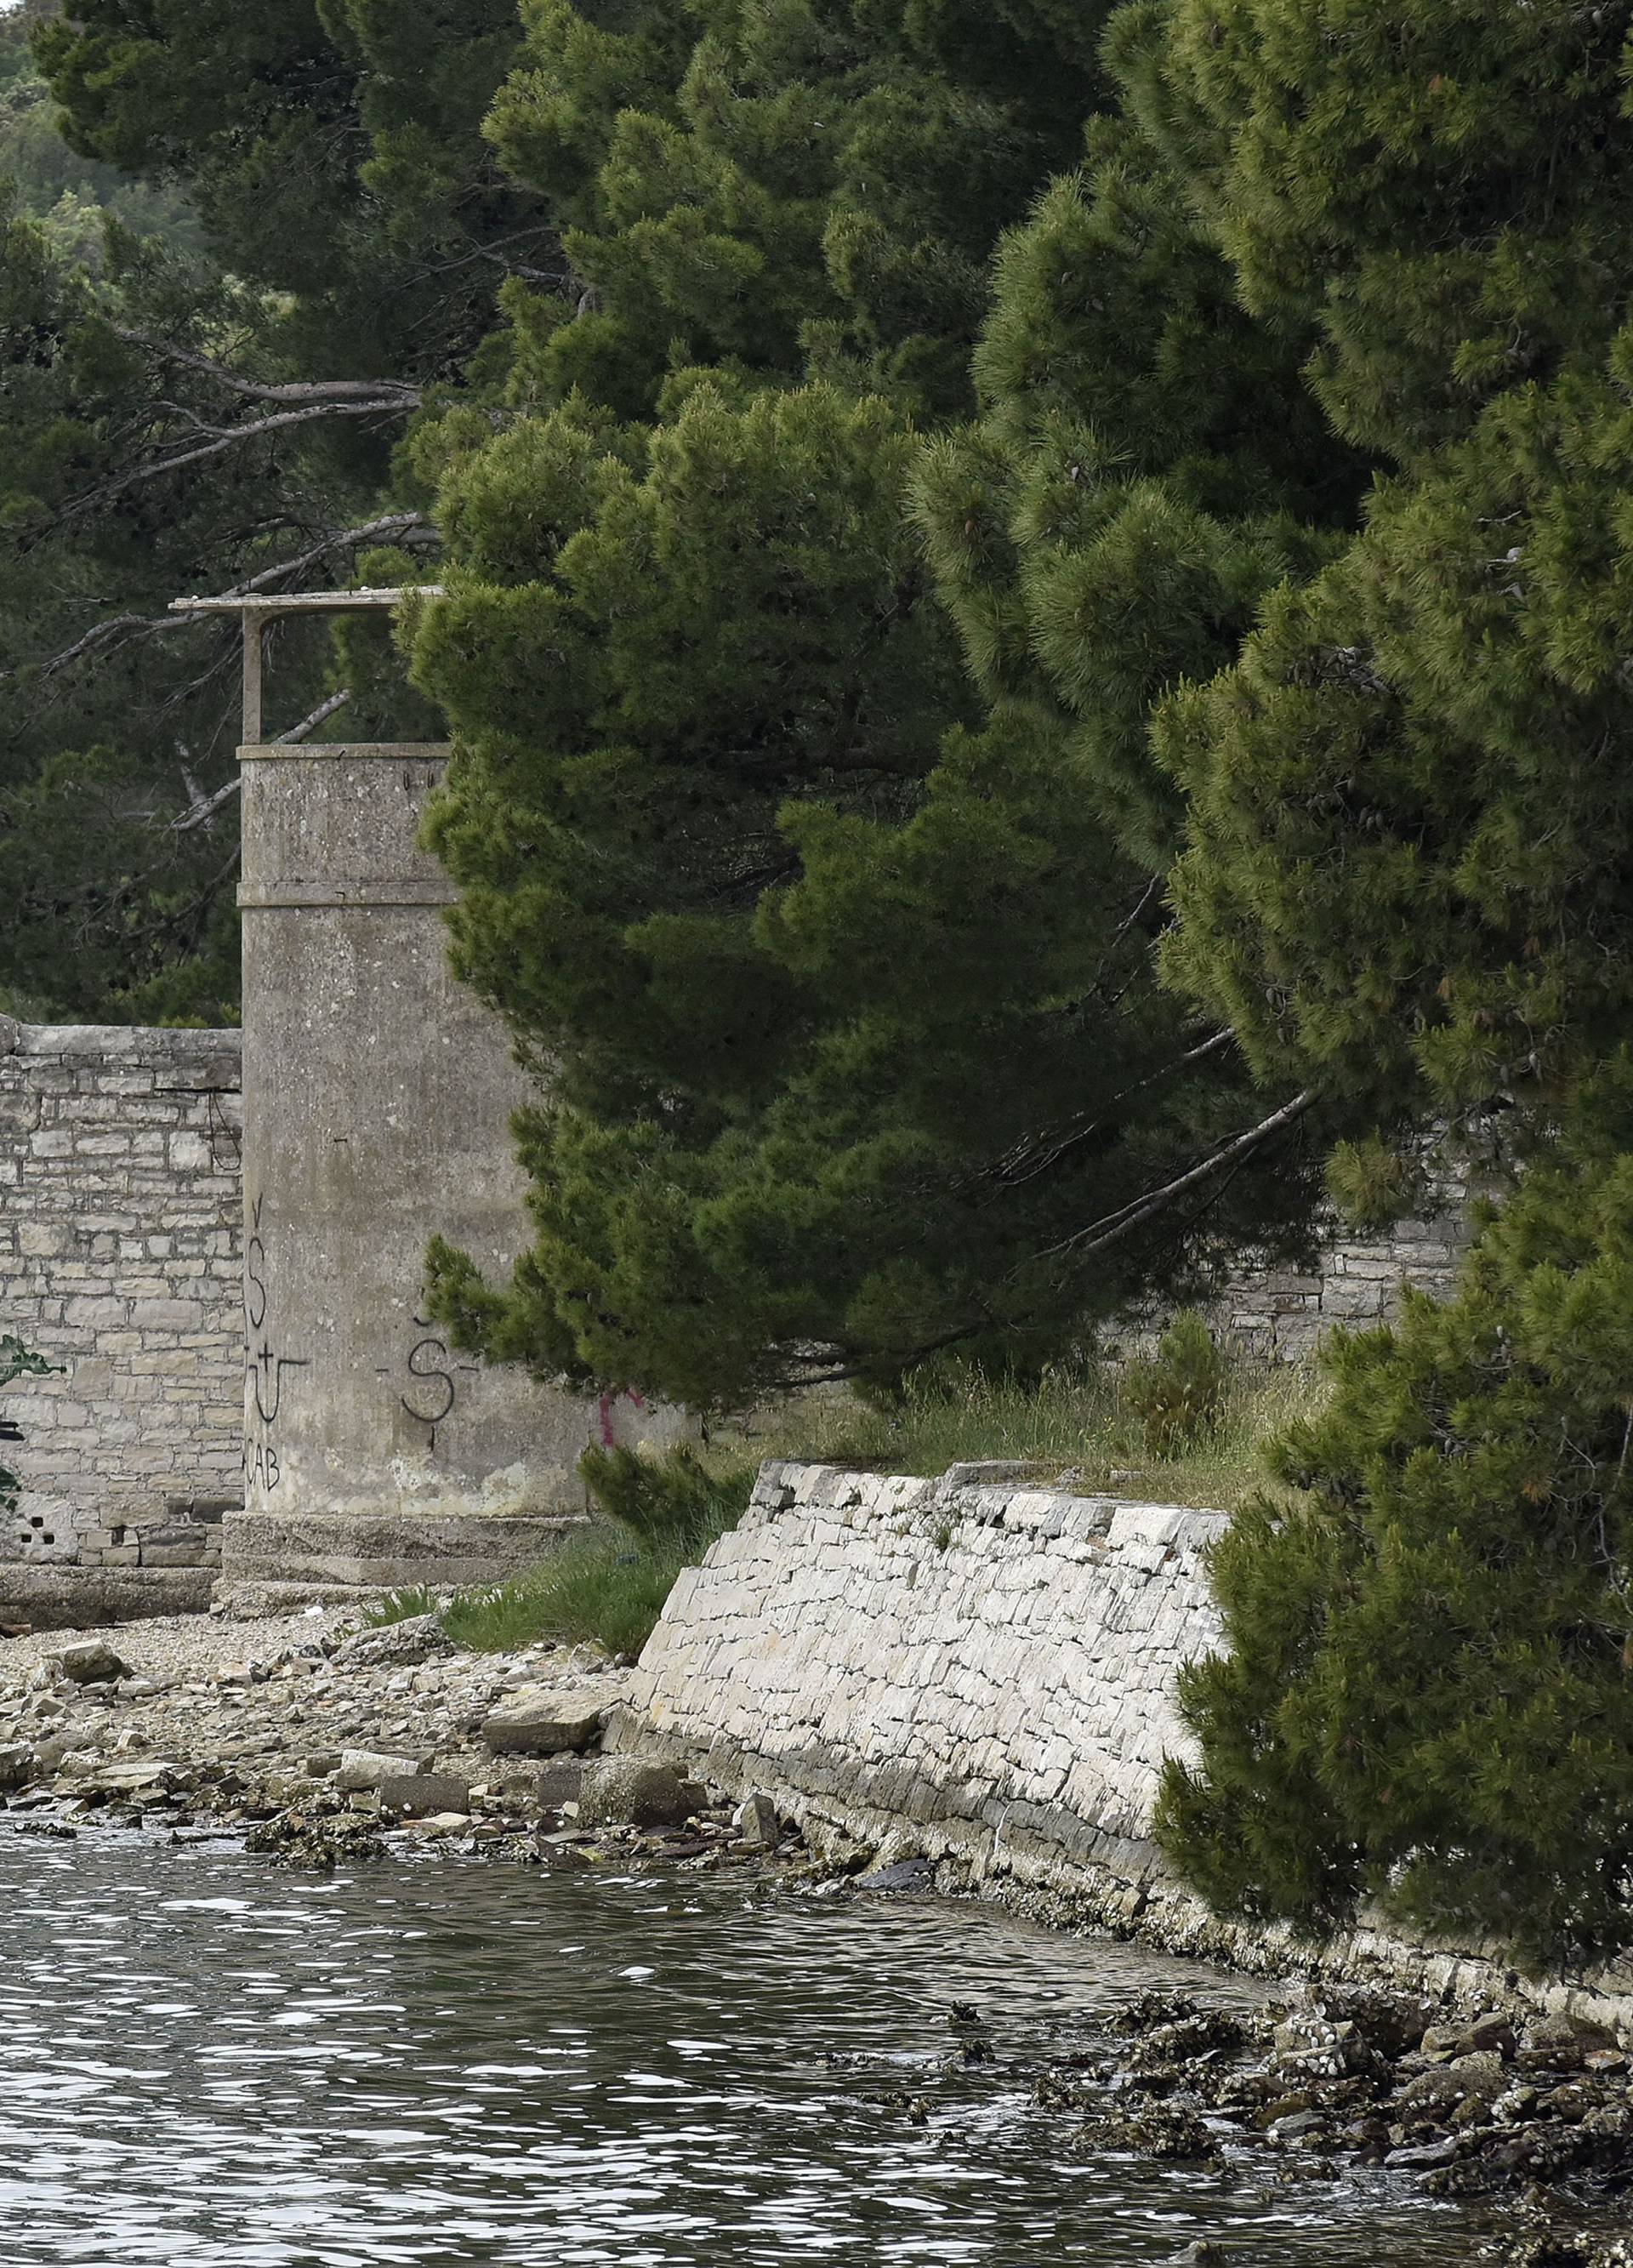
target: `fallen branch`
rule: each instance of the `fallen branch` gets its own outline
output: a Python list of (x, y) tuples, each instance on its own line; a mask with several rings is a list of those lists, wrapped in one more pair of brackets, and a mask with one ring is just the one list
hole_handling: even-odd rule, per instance
[(1253, 1127), (1227, 1141), (1181, 1175), (1092, 1223), (1033, 1256), (1034, 1260), (1046, 1260), (1070, 1254), (1085, 1258), (1118, 1241), (1201, 1181), (1247, 1153), (1298, 1120), (1316, 1101), (1317, 1090), (1308, 1087)]

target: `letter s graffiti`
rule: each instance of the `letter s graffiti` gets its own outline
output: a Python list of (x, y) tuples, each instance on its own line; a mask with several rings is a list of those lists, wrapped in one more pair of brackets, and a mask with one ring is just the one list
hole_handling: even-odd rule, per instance
[(249, 1329), (252, 1334), (261, 1329), (267, 1312), (267, 1292), (262, 1271), (266, 1263), (265, 1246), (260, 1233), (263, 1198), (258, 1195), (254, 1203), (251, 1233), (245, 1252), (245, 1304)]
[(435, 1336), (426, 1336), (416, 1343), (408, 1358), (408, 1368), (413, 1378), (427, 1382), (427, 1398), (438, 1405), (433, 1409), (418, 1406), (404, 1394), (401, 1404), (410, 1417), (433, 1428), (444, 1421), (455, 1405), (456, 1389), (452, 1375), (440, 1366), (449, 1359), (445, 1344)]

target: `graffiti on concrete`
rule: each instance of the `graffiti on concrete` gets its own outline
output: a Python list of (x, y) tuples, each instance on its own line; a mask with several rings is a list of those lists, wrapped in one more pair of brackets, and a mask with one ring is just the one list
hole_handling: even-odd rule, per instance
[(452, 1414), (460, 1397), (459, 1374), (474, 1375), (481, 1365), (455, 1359), (443, 1339), (436, 1335), (429, 1319), (416, 1313), (412, 1320), (415, 1330), (419, 1333), (405, 1358), (410, 1384), (399, 1396), (401, 1407), (409, 1418), (429, 1428), (428, 1447), (435, 1449), (438, 1430)]
[(286, 1374), (311, 1366), (308, 1359), (282, 1353), (271, 1337), (267, 1278), (267, 1252), (263, 1232), (264, 1194), (257, 1193), (250, 1204), (250, 1234), (246, 1245), (244, 1275), (246, 1381), (244, 1462), (246, 1484), (269, 1493), (276, 1490), (283, 1476), (274, 1434), (283, 1405)]

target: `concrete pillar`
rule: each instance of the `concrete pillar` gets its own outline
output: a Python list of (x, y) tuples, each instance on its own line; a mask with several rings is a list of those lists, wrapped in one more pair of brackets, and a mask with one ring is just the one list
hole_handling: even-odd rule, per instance
[[(411, 1578), (424, 1515), (437, 1521), (426, 1577), (481, 1575), (482, 1520), (460, 1543), (440, 1525), (445, 1515), (577, 1514), (584, 1506), (575, 1461), (609, 1418), (595, 1402), (454, 1351), (422, 1307), (425, 1244), (440, 1232), (499, 1276), (527, 1240), (525, 1192), (509, 1125), (526, 1091), (500, 1021), (452, 976), (442, 909), (454, 895), (445, 873), (417, 843), (423, 805), (442, 775), (447, 750), (427, 745), (261, 744), (242, 747), (246, 1390), (245, 1521), (228, 1541), (236, 1572), (371, 1581)], [(647, 1432), (641, 1412), (623, 1410), (621, 1432)]]

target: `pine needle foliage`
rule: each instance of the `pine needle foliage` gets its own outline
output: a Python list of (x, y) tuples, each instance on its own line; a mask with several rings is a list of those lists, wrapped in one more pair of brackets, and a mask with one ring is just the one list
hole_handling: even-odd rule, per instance
[[(576, 306), (514, 292), (504, 431), (455, 410), (416, 445), (423, 476), (438, 481), (452, 595), (412, 634), (416, 681), (451, 718), (456, 749), (433, 840), (462, 891), (453, 924), (460, 968), (505, 1016), (550, 1094), (521, 1124), (536, 1237), (509, 1285), (436, 1248), (430, 1294), (438, 1316), (482, 1353), (724, 1409), (836, 1375), (886, 1385), (949, 1347), (998, 1372), (1032, 1370), (1135, 1295), (1193, 1289), (1232, 1237), (1291, 1238), (1306, 1210), (1318, 1137), (1276, 1131), (1228, 1032), (1158, 986), (1154, 954), (1181, 799), (1151, 763), (1146, 728), (1161, 694), (1231, 659), (1265, 588), (1323, 561), (1353, 519), (1360, 457), (1333, 447), (1284, 340), (1261, 344), (1164, 166), (1125, 124), (1095, 126), (1085, 180), (1034, 198), (1085, 150), (1083, 120), (1114, 94), (1098, 49), (1109, 14), (1025, 1), (990, 22), (964, 9), (754, 0), (707, 11), (685, 57), (638, 11), (615, 30), (551, 0), (529, 11), (526, 56), (497, 101), (489, 129), (508, 167), (576, 216), (564, 243), (591, 290)], [(986, 307), (988, 263), (1011, 228), (995, 306)]]
[(1123, 1382), (1123, 1396), (1140, 1423), (1145, 1447), (1155, 1457), (1173, 1457), (1193, 1447), (1216, 1430), (1225, 1409), (1230, 1361), (1203, 1314), (1195, 1308), (1182, 1310), (1160, 1335), (1154, 1354), (1130, 1363)]
[(1175, 1861), (1223, 1907), (1330, 1922), (1371, 1895), (1411, 1925), (1490, 1936), (1534, 1964), (1600, 1957), (1628, 1941), (1633, 1810), (1627, 1504), (1630, 959), (1629, 413), (1629, 8), (1545, 0), (1520, 11), (1452, 0), (1335, 10), (1327, 0), (1140, 0), (1119, 17), (1110, 44), (1142, 128), (1187, 186), (1190, 210), (1233, 272), (1244, 315), (1301, 341), (1302, 380), (1339, 437), (1376, 464), (1360, 525), (1321, 562), (1264, 589), (1236, 657), (1158, 704), (1149, 752), (1184, 812), (1164, 958), (1169, 980), (1228, 1021), (1266, 1083), (1311, 1082), (1348, 1123), (1331, 1179), (1343, 1203), (1375, 1219), (1409, 1179), (1429, 1122), (1487, 1142), (1493, 1167), (1525, 1171), (1445, 1309), (1415, 1301), (1396, 1330), (1339, 1344), (1329, 1412), (1288, 1438), (1283, 1472), (1306, 1491), (1298, 1508), (1250, 1507), (1217, 1555), (1227, 1651), (1188, 1675), (1184, 1702), (1200, 1750), (1169, 1773), (1161, 1829)]
[(646, 1545), (666, 1550), (702, 1550), (705, 1542), (735, 1524), (747, 1506), (758, 1467), (752, 1463), (707, 1464), (695, 1451), (684, 1445), (660, 1456), (641, 1454), (628, 1448), (592, 1447), (580, 1457), (579, 1470), (600, 1510)]
[(1166, 1767), (1157, 1830), (1172, 1859), (1222, 1911), (1323, 1927), (1346, 1920), (1369, 1897), (1407, 1926), (1507, 1946), (1531, 1969), (1604, 1960), (1633, 1939), (1633, 1071), (1625, 1057), (1597, 1086), (1598, 1131), (1538, 1165), (1481, 1236), (1453, 1302), (1412, 1297), (1398, 1327), (1334, 1338), (1325, 1356), (1332, 1400), (1282, 1437), (1273, 1463), (1293, 1499), (1250, 1501), (1213, 1556), (1225, 1646), (1182, 1673), (1181, 1705), (1199, 1753)]

